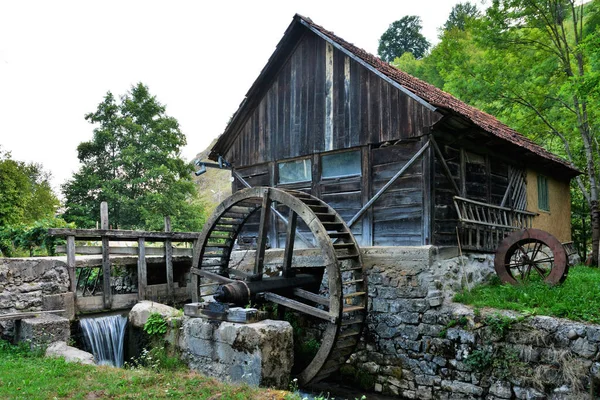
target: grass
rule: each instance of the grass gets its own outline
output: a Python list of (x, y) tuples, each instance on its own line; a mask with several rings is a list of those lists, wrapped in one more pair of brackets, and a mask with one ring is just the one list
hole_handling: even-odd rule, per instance
[(570, 268), (568, 277), (562, 285), (551, 287), (541, 282), (534, 282), (520, 286), (514, 286), (507, 284), (502, 284), (497, 279), (489, 284), (478, 286), (470, 291), (463, 291), (454, 296), (454, 301), (471, 305), (475, 307), (488, 307), (513, 310), (521, 312), (566, 318), (577, 321), (600, 323), (600, 269), (580, 266)]
[(34, 353), (25, 348), (11, 345), (4, 341), (0, 341), (0, 399), (53, 399), (57, 398), (78, 399), (148, 399), (179, 398), (239, 400), (252, 399), (280, 400), (288, 396), (290, 392), (255, 388), (244, 385), (228, 385), (192, 372), (186, 369), (156, 372), (148, 369), (123, 369), (100, 366), (91, 366), (65, 362), (63, 358), (45, 358), (39, 353)]

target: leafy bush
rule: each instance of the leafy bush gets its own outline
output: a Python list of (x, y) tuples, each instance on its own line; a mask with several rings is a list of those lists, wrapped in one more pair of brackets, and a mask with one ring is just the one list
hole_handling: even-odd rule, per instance
[(161, 314), (157, 313), (152, 313), (148, 318), (145, 324), (143, 330), (151, 336), (157, 336), (164, 335), (167, 331), (167, 322)]
[(58, 244), (64, 243), (64, 239), (48, 235), (48, 228), (60, 228), (69, 227), (74, 228), (74, 224), (68, 224), (63, 220), (59, 218), (47, 218), (35, 222), (29, 225), (19, 224), (0, 227), (0, 252), (4, 257), (27, 256), (32, 257), (36, 255), (44, 256), (46, 255), (51, 256), (55, 255), (55, 249)]

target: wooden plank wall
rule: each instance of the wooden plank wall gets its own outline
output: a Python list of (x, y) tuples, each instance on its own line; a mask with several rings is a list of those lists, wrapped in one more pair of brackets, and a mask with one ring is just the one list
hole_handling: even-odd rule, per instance
[[(379, 246), (420, 245), (424, 243), (423, 232), (423, 214), (425, 206), (423, 200), (423, 170), (421, 162), (416, 162), (391, 186), (373, 206), (373, 244)], [(419, 149), (423, 145), (419, 140), (409, 142), (402, 142), (396, 145), (372, 149), (371, 153), (372, 179), (372, 193), (377, 193), (402, 167)]]
[(268, 88), (259, 104), (249, 117), (225, 158), (237, 168), (259, 164), (266, 162), (310, 155), (314, 153), (411, 138), (422, 134), (441, 117), (388, 83), (312, 33), (307, 31)]

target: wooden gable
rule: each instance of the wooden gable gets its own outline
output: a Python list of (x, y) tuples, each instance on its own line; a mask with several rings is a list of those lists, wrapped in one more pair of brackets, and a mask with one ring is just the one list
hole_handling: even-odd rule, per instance
[(327, 41), (306, 29), (276, 74), (262, 89), (264, 94), (254, 109), (250, 112), (225, 156), (236, 168), (329, 151), (418, 137), (426, 132), (441, 116), (361, 64)]

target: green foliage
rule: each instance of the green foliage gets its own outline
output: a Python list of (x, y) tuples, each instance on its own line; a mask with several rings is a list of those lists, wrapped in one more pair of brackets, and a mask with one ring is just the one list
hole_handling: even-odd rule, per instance
[(157, 313), (151, 313), (148, 318), (143, 328), (145, 332), (151, 336), (159, 336), (163, 335), (167, 332), (168, 328), (167, 326), (167, 322), (161, 314)]
[(250, 387), (246, 385), (233, 385), (225, 384), (192, 372), (187, 368), (179, 368), (161, 369), (159, 373), (148, 368), (124, 369), (68, 363), (63, 358), (47, 358), (29, 351), (24, 347), (16, 347), (0, 339), (0, 399), (47, 399), (64, 398), (73, 399), (96, 398), (136, 398), (159, 399), (171, 398), (188, 399), (208, 399), (237, 400), (274, 398), (273, 391)]
[[(503, 285), (498, 282), (491, 284), (477, 286), (470, 291), (464, 291), (457, 294), (453, 300), (478, 307), (489, 307), (501, 309), (508, 309), (523, 312), (529, 314), (540, 314), (571, 319), (573, 320), (600, 323), (600, 273), (598, 269), (580, 266), (570, 268), (568, 279), (562, 285), (554, 286), (549, 286), (541, 282), (533, 282), (516, 287), (508, 284)], [(498, 329), (503, 329), (504, 322), (498, 321)]]
[(473, 370), (478, 371), (484, 374), (489, 374), (500, 379), (505, 379), (509, 377), (522, 375), (526, 365), (519, 358), (517, 351), (503, 346), (492, 346), (481, 349), (476, 349), (471, 352), (465, 361)]
[(469, 2), (463, 3), (458, 3), (453, 7), (449, 16), (443, 27), (444, 31), (448, 31), (454, 29), (465, 30), (470, 22), (477, 18), (480, 15), (477, 9), (476, 5)]
[(494, 334), (504, 337), (511, 327), (516, 321), (516, 319), (496, 313), (493, 315), (487, 315), (483, 321), (484, 325), (488, 326)]
[(78, 157), (83, 167), (62, 188), (66, 201), (64, 218), (82, 228), (95, 228), (101, 201), (108, 201), (110, 219), (112, 226), (124, 229), (162, 230), (164, 226), (163, 218), (167, 215), (171, 217), (173, 230), (200, 230), (203, 222), (203, 208), (198, 199), (196, 190), (191, 177), (192, 165), (185, 162), (179, 157), (181, 148), (187, 143), (176, 119), (165, 114), (166, 108), (151, 95), (147, 87), (140, 83), (133, 87), (118, 103), (109, 91), (95, 112), (86, 115), (86, 119), (96, 126), (92, 140), (88, 142), (82, 142), (78, 147)]
[[(471, 105), (489, 113), (541, 145), (571, 162), (587, 175), (577, 179), (572, 191), (574, 203), (572, 219), (574, 227), (574, 242), (581, 256), (587, 253), (592, 231), (590, 220), (583, 215), (600, 191), (597, 167), (600, 157), (596, 134), (599, 130), (600, 90), (600, 4), (597, 0), (580, 6), (576, 2), (548, 0), (494, 0), (482, 16), (471, 6), (456, 6), (441, 33), (440, 42), (421, 60), (405, 56), (395, 59), (394, 65), (450, 93)], [(466, 16), (468, 23), (461, 24), (459, 14)]]
[(465, 316), (463, 316), (458, 319), (456, 319), (449, 321), (443, 329), (439, 332), (438, 336), (441, 338), (445, 338), (447, 334), (448, 329), (452, 328), (456, 326), (465, 327), (468, 325), (468, 318)]
[(71, 224), (68, 224), (60, 218), (53, 218), (40, 219), (29, 225), (21, 224), (4, 226), (0, 227), (0, 252), (4, 257), (27, 256), (51, 256), (55, 255), (55, 249), (58, 244), (64, 243), (64, 240), (48, 234), (48, 228), (54, 228), (75, 227)]
[(59, 205), (59, 200), (53, 192), (50, 185), (50, 173), (44, 171), (41, 164), (27, 163), (11, 159), (11, 154), (0, 150), (0, 228), (11, 225), (30, 224), (38, 220), (54, 217), (56, 211)]
[(379, 39), (378, 54), (381, 59), (385, 61), (390, 62), (407, 52), (411, 53), (418, 59), (424, 56), (430, 44), (421, 33), (422, 26), (420, 17), (416, 16), (405, 16), (400, 19), (392, 23)]
[(135, 358), (129, 362), (125, 362), (125, 367), (132, 369), (146, 368), (157, 372), (174, 371), (186, 369), (186, 365), (177, 354), (170, 354), (166, 346), (158, 346), (150, 349), (144, 348), (139, 357)]

